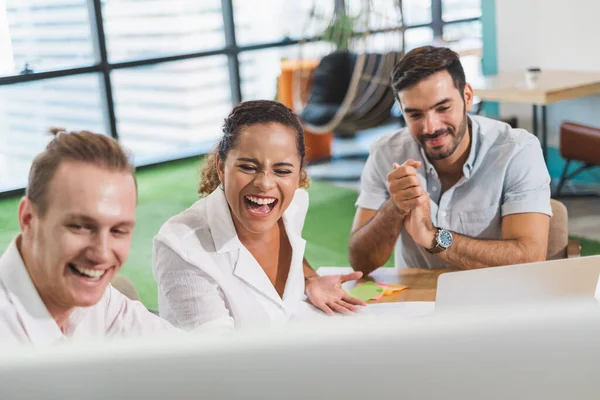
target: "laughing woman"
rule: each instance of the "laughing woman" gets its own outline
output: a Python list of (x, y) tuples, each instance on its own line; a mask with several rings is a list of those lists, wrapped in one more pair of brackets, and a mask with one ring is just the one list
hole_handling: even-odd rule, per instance
[(175, 325), (187, 329), (200, 327), (228, 330), (258, 326), (277, 326), (287, 322), (306, 295), (309, 302), (328, 314), (351, 312), (364, 303), (347, 295), (340, 286), (344, 281), (358, 279), (361, 273), (340, 276), (318, 277), (304, 258), (305, 241), (301, 234), (308, 207), (308, 181), (304, 166), (305, 149), (303, 129), (297, 117), (290, 109), (279, 103), (261, 100), (244, 102), (236, 106), (225, 121), (222, 139), (214, 152), (209, 155), (203, 170), (199, 191), (202, 198), (188, 209), (166, 222), (154, 240), (153, 257), (153, 272), (158, 284), (158, 295), (160, 315)]

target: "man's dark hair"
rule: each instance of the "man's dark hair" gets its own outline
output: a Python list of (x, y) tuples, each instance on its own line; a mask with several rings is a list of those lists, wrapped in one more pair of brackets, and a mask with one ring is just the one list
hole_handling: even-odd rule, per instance
[(412, 86), (434, 74), (445, 70), (451, 75), (454, 85), (458, 89), (462, 96), (466, 82), (464, 71), (457, 53), (448, 48), (442, 47), (424, 46), (412, 50), (403, 56), (400, 60), (394, 67), (392, 73), (392, 86), (395, 96), (398, 97), (399, 92)]

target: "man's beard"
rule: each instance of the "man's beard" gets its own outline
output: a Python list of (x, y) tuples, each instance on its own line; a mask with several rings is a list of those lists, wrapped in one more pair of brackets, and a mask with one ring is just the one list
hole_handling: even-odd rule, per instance
[[(465, 113), (462, 121), (457, 132), (452, 128), (447, 128), (436, 131), (432, 134), (419, 136), (419, 141), (427, 156), (432, 161), (436, 161), (445, 159), (451, 156), (456, 150), (459, 145), (462, 141), (467, 131), (468, 121), (467, 114)], [(453, 142), (451, 147), (447, 150), (431, 152), (427, 148), (425, 144), (427, 140), (432, 140), (446, 134), (451, 135)]]

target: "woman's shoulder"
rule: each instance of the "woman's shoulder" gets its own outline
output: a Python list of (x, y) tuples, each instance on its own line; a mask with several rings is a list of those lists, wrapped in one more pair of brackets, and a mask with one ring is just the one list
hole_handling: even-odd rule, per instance
[(220, 200), (215, 196), (210, 196), (196, 201), (192, 206), (167, 220), (154, 238), (153, 247), (153, 267), (155, 271), (164, 271), (192, 267), (200, 269), (214, 279), (227, 264), (228, 257), (218, 251), (223, 235), (219, 235), (222, 218), (219, 218), (218, 201), (215, 205), (215, 199)]
[(188, 208), (178, 214), (171, 217), (162, 225), (157, 235), (157, 238), (174, 237), (180, 240), (184, 240), (188, 237), (193, 236), (198, 230), (207, 229), (208, 223), (206, 209), (206, 197), (197, 201)]

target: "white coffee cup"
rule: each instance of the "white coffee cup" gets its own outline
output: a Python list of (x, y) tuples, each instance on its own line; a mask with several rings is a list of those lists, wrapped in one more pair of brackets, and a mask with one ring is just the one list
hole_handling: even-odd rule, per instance
[(541, 72), (541, 69), (537, 67), (531, 67), (526, 70), (525, 79), (526, 85), (529, 87), (535, 87), (538, 83)]

